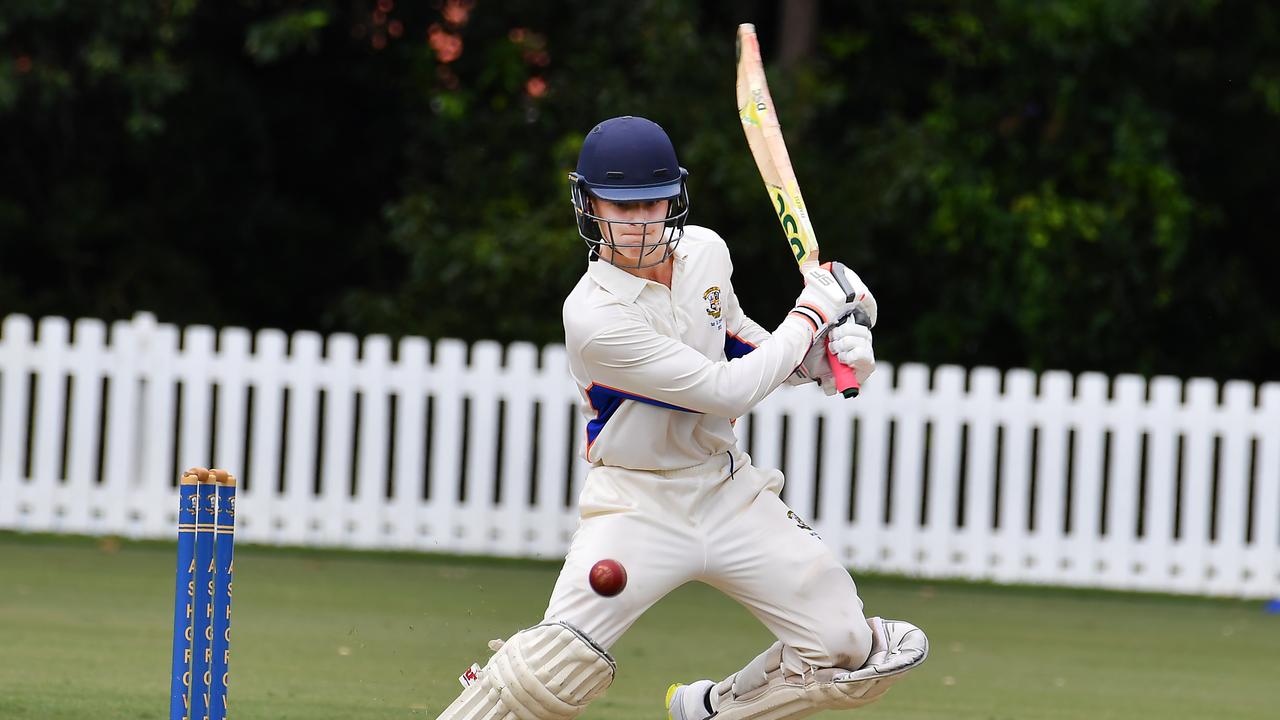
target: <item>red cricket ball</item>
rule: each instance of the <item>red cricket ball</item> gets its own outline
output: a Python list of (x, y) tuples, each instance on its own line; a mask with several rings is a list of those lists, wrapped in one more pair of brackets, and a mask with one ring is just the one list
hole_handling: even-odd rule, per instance
[(627, 582), (627, 574), (625, 569), (619, 561), (612, 559), (604, 559), (595, 563), (592, 567), (589, 574), (589, 583), (592, 589), (601, 596), (612, 597), (622, 592)]

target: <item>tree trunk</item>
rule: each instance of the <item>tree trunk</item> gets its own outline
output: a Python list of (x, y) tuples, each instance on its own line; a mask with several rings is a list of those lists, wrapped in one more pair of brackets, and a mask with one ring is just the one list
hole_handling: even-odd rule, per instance
[(781, 32), (780, 63), (783, 67), (790, 67), (810, 56), (813, 50), (816, 23), (818, 15), (818, 0), (779, 0), (781, 20)]

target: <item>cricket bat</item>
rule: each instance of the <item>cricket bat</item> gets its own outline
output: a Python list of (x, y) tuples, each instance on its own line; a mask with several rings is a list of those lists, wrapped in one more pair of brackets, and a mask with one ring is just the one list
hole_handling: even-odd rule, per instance
[[(744, 22), (737, 29), (737, 64), (736, 93), (739, 115), (750, 149), (800, 271), (804, 273), (819, 265), (819, 247), (789, 157), (777, 115), (769, 91), (754, 25)], [(841, 364), (828, 347), (827, 353), (833, 372), (836, 388), (846, 398), (857, 397), (859, 386), (853, 369)], [(836, 277), (843, 287), (844, 277)]]

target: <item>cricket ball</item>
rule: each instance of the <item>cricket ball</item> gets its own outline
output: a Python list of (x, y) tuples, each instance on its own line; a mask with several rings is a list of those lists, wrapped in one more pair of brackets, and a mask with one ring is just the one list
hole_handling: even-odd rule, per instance
[(603, 559), (595, 563), (592, 567), (589, 574), (589, 583), (592, 589), (601, 596), (610, 597), (618, 595), (625, 588), (627, 581), (626, 570), (619, 561), (612, 559)]

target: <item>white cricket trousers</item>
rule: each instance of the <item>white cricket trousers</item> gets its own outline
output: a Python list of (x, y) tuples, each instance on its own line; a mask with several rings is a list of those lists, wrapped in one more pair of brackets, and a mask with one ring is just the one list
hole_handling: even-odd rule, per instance
[[(580, 522), (550, 600), (545, 620), (567, 620), (607, 650), (644, 612), (672, 590), (691, 580), (705, 582), (740, 603), (784, 643), (783, 668), (798, 675), (818, 667), (858, 668), (870, 653), (871, 637), (853, 579), (819, 537), (778, 498), (784, 480), (781, 471), (753, 468), (747, 455), (736, 448), (696, 467), (674, 471), (641, 471), (599, 465), (589, 472), (579, 500)], [(627, 588), (616, 597), (601, 597), (589, 587), (589, 571), (596, 561), (608, 558), (619, 560), (627, 570)]]

